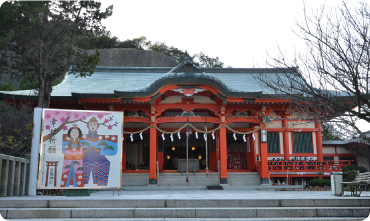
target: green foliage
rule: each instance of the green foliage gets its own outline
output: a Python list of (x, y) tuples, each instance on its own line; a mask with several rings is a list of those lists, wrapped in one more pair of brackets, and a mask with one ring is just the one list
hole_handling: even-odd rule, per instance
[(3, 83), (5, 84), (0, 84), (0, 91), (14, 91), (14, 89), (13, 85), (7, 82)]
[[(34, 73), (26, 73), (22, 78), (22, 79), (20, 82), (19, 89), (22, 90), (28, 90), (35, 89), (37, 90), (39, 83), (38, 76)], [(61, 75), (54, 80), (53, 85), (54, 86), (55, 86), (61, 83), (63, 80), (65, 76), (66, 75)]]
[(116, 48), (133, 48), (141, 50), (144, 50), (150, 43), (150, 41), (147, 42), (147, 41), (146, 37), (142, 36), (138, 38), (128, 39), (122, 42), (118, 42), (116, 46)]
[(102, 32), (96, 32), (96, 34), (97, 36), (90, 38), (89, 37), (86, 41), (80, 42), (79, 43), (79, 47), (86, 49), (94, 49), (115, 48), (119, 42), (117, 37), (112, 37), (110, 32), (105, 30), (100, 31)]
[(24, 157), (24, 155), (30, 152), (30, 149), (33, 135), (32, 131), (33, 127), (32, 119), (33, 115), (33, 107), (29, 104), (18, 104), (20, 105), (13, 104), (9, 105), (2, 101), (0, 104), (0, 153), (3, 154), (19, 157)]
[(140, 50), (144, 50), (146, 48), (147, 40), (146, 42), (146, 37), (143, 36), (138, 38), (128, 39), (124, 41), (119, 41), (119, 40), (116, 36), (112, 36), (110, 32), (110, 31), (103, 30), (102, 32), (98, 33), (97, 32), (97, 36), (90, 38), (86, 41), (78, 43), (81, 48), (91, 49), (118, 48), (131, 48)]
[(5, 49), (7, 48), (10, 43), (12, 38), (15, 34), (14, 30), (16, 25), (16, 23), (14, 19), (13, 18), (17, 16), (14, 10), (12, 10), (12, 4), (8, 3), (4, 3), (1, 5), (0, 12), (0, 24), (1, 29), (0, 34), (0, 50)]
[(149, 40), (146, 44), (149, 50), (160, 52), (172, 58), (177, 62), (179, 62), (185, 53), (185, 52), (175, 47), (166, 45), (166, 44), (162, 42), (159, 42), (151, 43)]
[(361, 173), (367, 172), (367, 169), (363, 167), (352, 165), (351, 166), (347, 166), (342, 168), (342, 171), (344, 174), (343, 180), (346, 182), (352, 181), (356, 179), (355, 178), (358, 170)]
[(199, 54), (195, 54), (194, 56), (198, 61), (197, 63), (196, 61), (196, 66), (206, 68), (222, 68), (224, 64), (224, 63), (220, 61), (218, 57), (214, 58), (209, 57), (205, 52), (200, 52)]
[[(106, 32), (100, 36), (98, 36), (95, 40), (91, 41), (87, 47), (91, 49), (114, 48), (131, 48), (141, 50), (148, 50), (160, 52), (172, 58), (177, 62), (181, 60), (183, 56), (186, 52), (179, 49), (173, 46), (170, 46), (163, 42), (152, 42), (148, 40), (144, 35), (138, 38), (128, 39), (122, 42), (117, 39), (117, 37), (112, 37), (110, 32)], [(192, 56), (194, 60), (194, 65), (198, 67), (208, 68), (206, 67), (222, 68), (224, 65), (224, 63), (220, 61), (218, 57), (214, 58), (210, 57), (204, 52), (200, 52), (199, 54), (195, 54)]]
[(66, 169), (67, 169), (71, 167), (71, 165), (67, 165), (63, 168)]
[(78, 167), (77, 170), (83, 170), (85, 168), (81, 167)]
[(308, 184), (310, 186), (330, 186), (331, 184), (331, 180), (329, 179), (313, 179), (309, 181)]
[(73, 161), (74, 164), (79, 164), (77, 165), (81, 164), (77, 161)]
[[(48, 107), (50, 102), (50, 96), (54, 82), (68, 71), (71, 74), (82, 77), (89, 76), (93, 73), (95, 68), (99, 61), (99, 53), (88, 54), (84, 49), (78, 46), (87, 39), (92, 38), (104, 28), (101, 23), (101, 20), (109, 17), (112, 13), (113, 6), (108, 7), (104, 12), (100, 9), (101, 3), (93, 1), (36, 1), (32, 2), (24, 1), (14, 1), (12, 2), (5, 2), (0, 9), (0, 27), (2, 27), (2, 31), (0, 35), (0, 47), (4, 50), (0, 50), (0, 57), (1, 73), (6, 73), (19, 78), (28, 80), (31, 82), (23, 83), (22, 87), (29, 88), (28, 83), (32, 84), (32, 88), (38, 88), (38, 101), (37, 106), (42, 107)], [(14, 33), (12, 34), (2, 34), (4, 33)]]
[(341, 140), (341, 137), (336, 135), (341, 133), (336, 133), (337, 131), (333, 125), (327, 122), (321, 125), (323, 129), (322, 134), (322, 140)]

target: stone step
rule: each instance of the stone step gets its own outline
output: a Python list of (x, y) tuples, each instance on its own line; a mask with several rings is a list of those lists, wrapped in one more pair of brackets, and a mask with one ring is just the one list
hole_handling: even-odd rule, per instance
[(126, 191), (131, 191), (150, 190), (207, 190), (207, 186), (201, 186), (203, 185), (198, 186), (190, 185), (182, 185), (184, 186), (176, 185), (166, 185), (162, 186), (152, 185), (146, 186), (124, 186), (120, 189)]
[[(228, 176), (228, 184), (231, 186), (253, 186), (260, 185), (261, 181), (259, 176), (257, 172), (250, 172), (246, 173), (236, 172), (230, 173), (229, 171)], [(216, 171), (208, 174), (208, 177), (206, 173), (198, 173), (194, 174), (190, 172), (189, 175), (190, 185), (198, 186), (203, 185), (205, 186), (210, 185), (218, 185), (219, 179), (219, 175)], [(141, 173), (137, 174), (133, 173), (122, 173), (122, 187), (129, 186), (148, 186), (149, 174), (145, 173)], [(186, 179), (186, 173), (159, 173), (159, 186), (181, 185), (183, 186)]]
[[(231, 186), (253, 186), (260, 185), (261, 181), (259, 176), (257, 172), (244, 173), (240, 173), (228, 173), (228, 184)], [(218, 185), (219, 180), (218, 173), (212, 173), (207, 176), (205, 173), (195, 173), (197, 174), (190, 173), (189, 175), (190, 185), (198, 186), (203, 185)], [(184, 186), (188, 184), (184, 184), (186, 176), (186, 174), (181, 175), (181, 173), (159, 173), (159, 186), (178, 185)]]
[[(213, 185), (205, 184), (191, 185), (184, 182), (183, 185), (173, 185), (175, 184), (167, 185), (132, 185), (122, 186), (121, 190), (128, 191), (153, 190), (207, 190), (207, 186), (217, 186), (220, 184), (211, 184)], [(262, 191), (274, 191), (277, 189), (302, 189), (302, 185), (287, 185), (283, 186), (263, 185), (255, 185), (251, 184), (253, 185), (236, 186), (230, 185), (223, 185), (223, 189), (225, 190), (232, 191), (253, 191), (257, 190)]]
[[(361, 221), (367, 218), (365, 217), (302, 217), (292, 218), (284, 217), (282, 218), (97, 218), (99, 219), (93, 218), (70, 218), (62, 219), (64, 218), (46, 219), (37, 219), (37, 221), (114, 221), (170, 221), (274, 221), (287, 221), (285, 220), (294, 221)], [(13, 221), (30, 221), (30, 219), (10, 219)]]
[(209, 208), (203, 207), (205, 208), (4, 208), (0, 210), (1, 215), (6, 219), (30, 219), (53, 218), (287, 218), (306, 217), (365, 217), (369, 216), (370, 207), (284, 207), (264, 207), (252, 208), (218, 207)]
[(366, 207), (370, 207), (370, 200), (367, 198), (345, 198), (323, 199), (242, 199), (163, 199), (98, 199), (64, 198), (51, 200), (23, 199), (0, 198), (0, 210), (3, 208), (39, 208), (43, 209), (56, 208), (119, 208), (227, 208), (231, 207), (236, 208), (249, 208), (272, 207), (284, 208), (285, 207), (302, 207), (307, 208), (324, 207), (328, 207), (328, 206), (337, 208), (352, 207), (362, 208)]

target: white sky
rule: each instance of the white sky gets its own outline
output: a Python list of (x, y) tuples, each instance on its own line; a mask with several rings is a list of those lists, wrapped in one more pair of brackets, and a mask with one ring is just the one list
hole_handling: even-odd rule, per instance
[[(255, 66), (264, 68), (269, 55), (276, 55), (278, 44), (288, 55), (293, 53), (294, 47), (298, 51), (305, 52), (305, 44), (291, 31), (295, 26), (295, 19), (303, 22), (303, 15), (304, 3), (309, 11), (319, 9), (321, 5), (334, 6), (341, 4), (340, 0), (310, 0), (305, 2), (298, 0), (234, 0), (230, 1), (208, 0), (188, 0), (184, 1), (174, 0), (103, 0), (103, 9), (113, 4), (113, 15), (107, 19), (103, 23), (112, 34), (122, 40), (130, 39), (145, 36), (153, 42), (159, 41), (178, 48), (183, 51), (187, 50), (192, 55), (201, 51), (205, 52), (211, 57), (219, 57), (226, 66), (249, 68)], [(357, 1), (350, 0), (346, 3), (350, 5), (357, 5)], [(362, 130), (369, 130), (370, 128), (365, 126)], [(5, 0), (0, 0), (1, 4)]]
[[(304, 44), (291, 30), (294, 26), (295, 18), (302, 21), (304, 4), (301, 0), (261, 0), (257, 1), (245, 0), (219, 1), (197, 0), (178, 1), (170, 0), (150, 0), (110, 1), (106, 0), (102, 2), (104, 8), (113, 4), (113, 15), (103, 22), (112, 34), (122, 40), (130, 39), (145, 36), (153, 42), (159, 41), (183, 50), (187, 50), (191, 55), (203, 51), (212, 57), (218, 56), (226, 66), (249, 68), (256, 64), (264, 68), (268, 53), (273, 55), (277, 52), (277, 45), (288, 51), (293, 51), (294, 47), (304, 49)], [(311, 0), (305, 3), (307, 8), (316, 10), (321, 4), (336, 5), (342, 2), (337, 0), (325, 1)]]

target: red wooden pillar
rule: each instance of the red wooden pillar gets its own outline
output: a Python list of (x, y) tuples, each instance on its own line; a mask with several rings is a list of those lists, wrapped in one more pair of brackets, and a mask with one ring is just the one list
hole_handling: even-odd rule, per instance
[(282, 121), (283, 131), (284, 129), (283, 134), (283, 143), (284, 155), (284, 159), (286, 160), (290, 160), (289, 147), (289, 138), (287, 128), (288, 130), (288, 121), (285, 116), (283, 120)]
[[(157, 143), (157, 132), (155, 128), (151, 127), (150, 130), (150, 138), (149, 157), (149, 184), (157, 184), (156, 175), (156, 161)], [(151, 122), (151, 125), (157, 126), (155, 122)]]
[[(209, 141), (210, 140), (216, 141), (216, 151), (214, 155), (215, 155), (215, 156), (214, 160), (215, 158), (214, 164), (215, 162), (215, 167), (214, 167), (217, 171), (218, 166), (218, 162), (220, 159), (220, 134), (221, 133), (217, 132), (214, 134), (216, 135), (216, 139), (214, 140), (213, 139), (210, 133), (208, 136)], [(217, 137), (218, 134), (218, 139)]]
[[(261, 132), (259, 131), (258, 141), (260, 144), (260, 153), (261, 175), (261, 184), (269, 184), (269, 176), (268, 165), (267, 142), (261, 142)], [(260, 129), (265, 131), (266, 127), (264, 127)]]
[[(317, 157), (317, 161), (323, 161), (322, 143), (322, 140), (321, 131), (317, 131), (315, 135), (316, 135), (316, 141)], [(316, 129), (320, 129), (321, 128), (321, 124), (319, 123), (315, 123), (315, 127)]]
[[(220, 159), (220, 184), (227, 184), (227, 142), (226, 133), (226, 129), (225, 127), (221, 127), (220, 130), (220, 155), (219, 153)], [(220, 125), (227, 125), (224, 123), (220, 123)]]

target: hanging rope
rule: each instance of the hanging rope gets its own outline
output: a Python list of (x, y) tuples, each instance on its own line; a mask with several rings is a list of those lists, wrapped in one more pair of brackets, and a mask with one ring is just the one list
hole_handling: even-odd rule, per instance
[(141, 130), (134, 132), (123, 131), (123, 133), (128, 134), (138, 134), (143, 132), (151, 128), (152, 127), (159, 131), (159, 132), (167, 134), (175, 134), (179, 132), (186, 127), (189, 126), (199, 133), (205, 133), (209, 134), (214, 132), (218, 130), (222, 127), (224, 127), (233, 132), (234, 133), (240, 134), (244, 135), (253, 133), (263, 127), (265, 127), (274, 122), (270, 122), (268, 123), (258, 127), (251, 131), (245, 132), (240, 132), (233, 129), (226, 125), (221, 125), (216, 128), (212, 130), (207, 131), (200, 130), (198, 129), (190, 123), (186, 123), (181, 127), (175, 131), (169, 132), (163, 130), (157, 127), (158, 126), (151, 125)]

